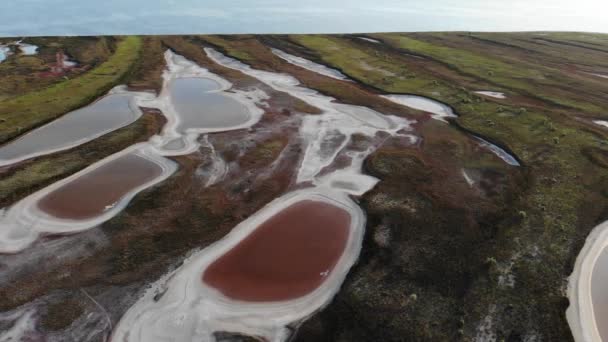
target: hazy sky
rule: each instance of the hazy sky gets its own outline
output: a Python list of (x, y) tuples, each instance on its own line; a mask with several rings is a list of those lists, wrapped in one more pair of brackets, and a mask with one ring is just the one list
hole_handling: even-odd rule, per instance
[(462, 30), (473, 31), (552, 30), (608, 32), (608, 0), (369, 0), (154, 0), (0, 0), (0, 36), (44, 35), (121, 34), (185, 33), (295, 33)]

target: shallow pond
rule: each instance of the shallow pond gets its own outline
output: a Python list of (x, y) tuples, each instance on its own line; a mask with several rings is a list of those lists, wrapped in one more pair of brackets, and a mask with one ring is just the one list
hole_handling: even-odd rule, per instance
[(177, 113), (179, 118), (177, 131), (183, 133), (190, 129), (210, 129), (227, 128), (241, 125), (249, 121), (251, 117), (249, 109), (242, 103), (231, 97), (217, 91), (221, 89), (221, 84), (211, 79), (205, 78), (178, 78), (171, 82), (170, 87), (171, 102)]
[(350, 214), (345, 210), (327, 203), (308, 200), (303, 200), (284, 209), (263, 223), (252, 233), (232, 249), (211, 264), (203, 274), (203, 281), (232, 299), (255, 302), (288, 300), (304, 296), (319, 287), (337, 263), (345, 248), (349, 236)]
[(53, 216), (61, 219), (80, 220), (92, 218), (101, 215), (107, 210), (112, 208), (115, 204), (129, 193), (163, 175), (163, 168), (155, 162), (132, 153), (120, 157), (105, 164), (75, 179), (44, 196), (38, 203), (39, 209)]
[(608, 128), (608, 121), (602, 120), (593, 120), (594, 123), (601, 126), (606, 127)]
[(519, 161), (512, 155), (500, 147), (480, 137), (474, 136), (479, 142), (480, 146), (488, 149), (498, 157), (504, 161), (508, 164), (512, 166), (520, 166)]
[(15, 140), (0, 147), (0, 166), (10, 164), (37, 156), (73, 147), (86, 142), (131, 123), (140, 117), (141, 112), (131, 106), (132, 96), (124, 94), (111, 94), (88, 106), (69, 113), (46, 125), (32, 131)]
[(381, 43), (381, 42), (375, 39), (370, 38), (366, 37), (356, 37), (359, 39), (373, 43), (377, 44)]

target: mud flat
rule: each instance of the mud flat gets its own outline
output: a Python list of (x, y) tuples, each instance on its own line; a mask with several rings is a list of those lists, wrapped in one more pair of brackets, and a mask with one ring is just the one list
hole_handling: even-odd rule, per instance
[(274, 48), (271, 50), (274, 54), (292, 64), (325, 76), (340, 80), (349, 80), (349, 78), (341, 72), (332, 68), (314, 62), (298, 56), (292, 55), (281, 50)]
[(577, 342), (585, 342), (604, 341), (608, 340), (608, 222), (604, 222), (595, 228), (588, 237), (584, 246), (577, 258), (574, 270), (569, 279), (568, 294), (570, 305), (566, 312), (568, 321), (574, 337)]
[[(287, 325), (303, 320), (324, 306), (338, 290), (349, 269), (357, 259), (362, 243), (365, 218), (360, 208), (341, 192), (317, 188), (293, 192), (276, 199), (233, 229), (226, 237), (187, 259), (184, 265), (155, 284), (124, 316), (114, 332), (112, 341), (160, 341), (171, 339), (175, 341), (212, 340), (214, 332), (227, 331), (265, 338), (270, 341), (283, 341), (292, 333)], [(233, 263), (243, 257), (250, 258), (244, 265)], [(290, 255), (289, 260), (275, 259), (285, 253)], [(310, 219), (310, 209), (322, 210)], [(304, 222), (295, 222), (301, 215), (309, 216)], [(304, 272), (295, 272), (295, 267), (304, 267)], [(308, 234), (307, 229), (313, 229), (316, 234)], [(319, 223), (320, 227), (313, 227), (312, 223)], [(317, 251), (322, 255), (312, 255)]]
[(393, 102), (407, 107), (431, 113), (433, 118), (446, 122), (445, 118), (453, 117), (457, 117), (449, 106), (437, 101), (425, 97), (413, 95), (404, 95), (390, 94), (381, 96)]
[(0, 326), (6, 326), (8, 322), (9, 327), (0, 332), (0, 341), (4, 342), (19, 341), (29, 341), (41, 338), (35, 334), (35, 308), (26, 306), (26, 307), (16, 309), (10, 312), (0, 313)]
[(67, 114), (0, 147), (0, 166), (8, 165), (31, 158), (71, 148), (93, 140), (103, 135), (130, 124), (140, 118), (142, 113), (138, 106), (139, 100), (155, 98), (153, 94), (147, 93), (134, 93), (126, 91), (121, 87), (117, 87), (106, 96), (87, 106)]
[(104, 222), (111, 218), (124, 208), (137, 193), (162, 181), (174, 173), (178, 166), (170, 160), (156, 154), (144, 142), (100, 161), (69, 177), (53, 184), (27, 197), (8, 209), (4, 209), (0, 218), (0, 253), (15, 253), (28, 246), (41, 234), (59, 234), (72, 233), (88, 229)]
[(475, 93), (481, 95), (499, 99), (506, 99), (506, 95), (505, 94), (501, 92), (487, 91), (475, 91)]

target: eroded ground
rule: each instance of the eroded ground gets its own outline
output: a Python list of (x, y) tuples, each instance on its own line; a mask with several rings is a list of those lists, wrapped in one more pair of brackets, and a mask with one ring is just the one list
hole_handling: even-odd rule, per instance
[[(573, 339), (565, 315), (567, 278), (590, 230), (608, 216), (607, 129), (595, 122), (607, 119), (608, 36), (566, 33), (536, 34), (378, 34), (362, 36), (231, 36), (40, 38), (23, 40), (39, 47), (37, 55), (11, 54), (0, 65), (0, 141), (7, 143), (71, 111), (90, 103), (117, 85), (126, 84), (130, 90), (161, 92), (165, 62), (163, 54), (167, 48), (232, 83), (233, 91), (263, 91), (267, 96), (261, 119), (250, 128), (202, 134), (195, 152), (171, 158), (179, 167), (168, 179), (139, 193), (117, 216), (89, 230), (71, 235), (45, 235), (17, 254), (0, 254), (0, 332), (25, 331), (30, 340), (65, 341), (99, 341), (109, 337), (125, 313), (136, 304), (148, 286), (227, 233), (271, 201), (291, 191), (324, 183), (324, 176), (348, 167), (361, 154), (363, 172), (380, 180), (370, 191), (349, 190), (350, 174), (330, 179), (332, 186), (345, 189), (368, 217), (360, 256), (331, 304), (300, 325), (293, 338), (299, 341), (567, 341)], [(160, 109), (143, 107), (140, 120), (79, 146), (0, 167), (0, 202), (5, 210), (28, 196), (138, 142), (160, 133), (167, 123)], [(347, 105), (357, 105), (412, 123), (406, 132), (346, 135), (343, 131), (328, 132), (319, 147), (318, 177), (303, 183), (307, 140), (301, 134), (302, 123), (327, 113), (322, 102), (313, 103), (293, 89), (270, 82), (260, 71), (292, 75), (305, 87)], [(458, 117), (444, 117), (400, 104), (380, 95), (419, 95), (448, 105)], [(228, 67), (209, 57), (209, 47), (250, 66), (255, 72)], [(386, 124), (368, 111), (348, 112), (376, 127)], [(215, 332), (218, 341), (240, 340), (239, 331)], [(67, 55), (77, 67), (58, 68), (58, 53)]]

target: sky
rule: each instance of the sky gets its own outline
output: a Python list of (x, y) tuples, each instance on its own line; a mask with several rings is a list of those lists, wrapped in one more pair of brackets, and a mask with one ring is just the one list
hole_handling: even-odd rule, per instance
[(338, 33), (408, 31), (575, 31), (608, 32), (608, 0), (366, 0), (130, 0), (0, 0), (0, 37), (55, 35), (140, 34), (166, 34), (275, 33)]

